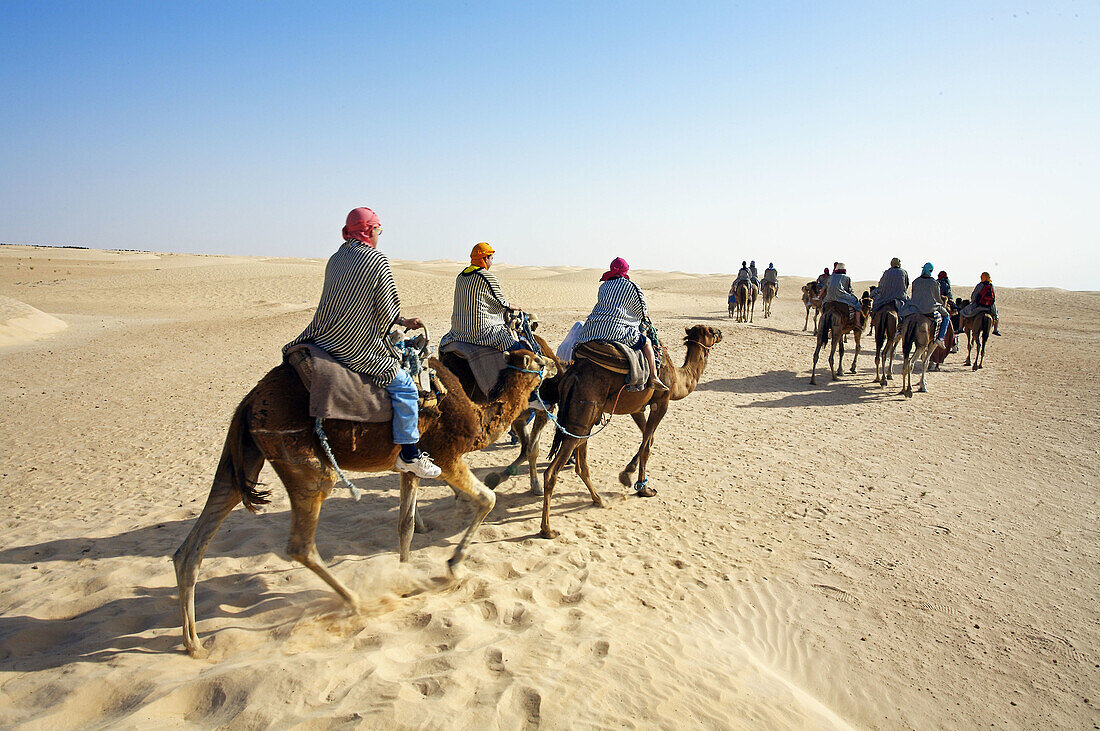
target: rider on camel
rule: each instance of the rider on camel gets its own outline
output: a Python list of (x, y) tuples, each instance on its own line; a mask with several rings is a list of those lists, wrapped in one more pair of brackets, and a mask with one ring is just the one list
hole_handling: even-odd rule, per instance
[(647, 386), (656, 391), (667, 391), (668, 387), (659, 378), (652, 345), (647, 333), (651, 323), (644, 295), (639, 287), (628, 277), (629, 265), (623, 258), (617, 257), (610, 263), (609, 270), (602, 275), (597, 302), (576, 339), (577, 344), (596, 340), (618, 342), (643, 352), (650, 370), (650, 378)]
[(942, 304), (938, 282), (931, 277), (934, 266), (930, 263), (925, 263), (920, 276), (912, 282), (912, 295), (908, 306), (898, 314), (904, 316), (916, 313), (935, 319), (939, 315), (937, 331), (934, 344), (936, 348), (945, 347), (944, 342), (950, 321), (950, 314)]
[(999, 336), (1003, 335), (999, 331), (999, 315), (995, 300), (996, 294), (989, 272), (982, 272), (981, 280), (972, 293), (970, 304), (963, 308), (961, 313), (963, 318), (968, 318), (983, 311), (988, 311), (994, 319), (993, 328), (993, 334)]
[(872, 293), (873, 299), (872, 312), (874, 313), (886, 307), (892, 307), (899, 312), (908, 302), (909, 278), (907, 272), (903, 269), (899, 258), (893, 257), (890, 263), (890, 268), (884, 271)]
[(514, 332), (508, 325), (508, 317), (511, 312), (521, 309), (506, 300), (496, 276), (489, 271), (492, 266), (495, 251), (488, 243), (482, 242), (473, 247), (470, 257), (471, 264), (461, 271), (456, 280), (450, 330), (440, 340), (441, 347), (453, 342), (462, 342), (507, 351), (532, 347), (517, 338)]
[(860, 312), (861, 303), (852, 290), (851, 281), (847, 274), (845, 264), (838, 261), (835, 265), (834, 270), (827, 283), (823, 304), (830, 302), (837, 302), (842, 303), (850, 307), (857, 327), (861, 325)]
[(816, 280), (812, 283), (813, 289), (813, 296), (819, 298), (824, 290), (824, 288), (830, 277), (830, 270), (827, 266), (823, 272), (823, 274), (818, 276)]
[(750, 273), (751, 281), (757, 288), (759, 288), (760, 282), (756, 265), (754, 260), (749, 262), (749, 269)]
[(422, 478), (437, 478), (442, 472), (419, 447), (418, 416), (418, 390), (410, 374), (400, 366), (400, 358), (394, 345), (387, 336), (393, 325), (416, 329), (425, 326), (419, 318), (401, 316), (399, 297), (387, 257), (376, 249), (382, 229), (377, 214), (369, 208), (361, 207), (350, 212), (342, 232), (344, 243), (328, 260), (321, 297), (312, 321), (300, 335), (283, 349), (284, 353), (301, 343), (309, 343), (325, 351), (348, 369), (361, 374), (390, 395), (393, 409), (392, 428), (393, 442), (401, 447), (393, 469), (412, 473)]
[(778, 296), (779, 290), (778, 273), (774, 266), (774, 263), (769, 263), (768, 268), (765, 270), (762, 282), (772, 284), (775, 290), (775, 295)]

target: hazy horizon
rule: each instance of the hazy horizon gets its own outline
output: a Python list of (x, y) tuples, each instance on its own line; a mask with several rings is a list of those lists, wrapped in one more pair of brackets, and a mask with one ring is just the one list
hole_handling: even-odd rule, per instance
[(65, 4), (3, 2), (0, 60), (0, 241), (232, 255), (326, 258), (336, 247), (346, 211), (364, 204), (379, 212), (385, 231), (381, 247), (395, 260), (463, 259), (478, 240), (493, 243), (499, 264), (602, 267), (619, 255), (639, 269), (734, 273), (742, 260), (774, 261), (782, 275), (810, 276), (840, 259), (854, 280), (874, 280), (896, 255), (913, 275), (928, 260), (963, 286), (987, 269), (999, 285), (1100, 291), (1100, 6), (1066, 1), (1031, 9), (997, 3), (935, 3), (918, 6), (685, 3), (486, 4), (320, 3)]

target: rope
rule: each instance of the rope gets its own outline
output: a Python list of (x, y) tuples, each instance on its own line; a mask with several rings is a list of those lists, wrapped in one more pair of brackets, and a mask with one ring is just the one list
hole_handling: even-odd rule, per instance
[(362, 495), (362, 491), (353, 484), (347, 477), (338, 465), (330, 446), (322, 426), (322, 418), (315, 418), (314, 431), (320, 442), (323, 451), (330, 463), (337, 473), (338, 477), (349, 489), (354, 500), (359, 501)]
[(581, 440), (587, 439), (601, 432), (610, 424), (611, 418), (616, 407), (620, 396), (626, 386), (625, 382), (617, 394), (612, 410), (612, 414), (608, 415), (607, 419), (598, 430), (587, 435), (577, 435), (572, 433), (565, 428), (542, 399), (537, 390), (533, 393), (542, 406), (548, 418), (554, 425), (557, 430), (570, 437)]
[(530, 318), (526, 313), (522, 313), (520, 323), (520, 332), (526, 342), (531, 345), (531, 350), (537, 355), (543, 355), (543, 354), (530, 326)]

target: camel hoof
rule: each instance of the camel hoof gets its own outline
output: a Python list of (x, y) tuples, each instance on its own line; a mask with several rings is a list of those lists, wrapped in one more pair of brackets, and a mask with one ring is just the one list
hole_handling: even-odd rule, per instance
[(540, 496), (544, 496), (544, 488), (540, 485), (532, 485), (529, 492), (533, 495)]
[(631, 478), (631, 473), (625, 470), (619, 473), (619, 481), (623, 486), (628, 487), (632, 486), (633, 482)]
[(495, 490), (497, 486), (499, 486), (503, 480), (503, 477), (501, 473), (490, 473), (485, 478), (483, 482), (488, 489)]
[(606, 508), (611, 507), (605, 503), (601, 497), (597, 496), (592, 500), (594, 507)]
[(644, 486), (635, 490), (635, 495), (639, 497), (651, 497), (655, 496), (658, 492), (653, 488), (648, 486)]
[(189, 656), (193, 659), (199, 660), (207, 658), (210, 651), (200, 645), (194, 647), (188, 646), (186, 650)]
[(974, 366), (973, 364), (972, 370), (975, 371), (979, 369), (979, 367), (976, 363)]
[(856, 373), (856, 369), (854, 366), (850, 368), (848, 372), (851, 374), (855, 374)]
[(811, 378), (810, 380), (810, 384), (812, 385), (816, 385), (816, 381), (815, 378)]
[(551, 540), (556, 539), (560, 535), (559, 532), (548, 528), (540, 530), (539, 537)]
[(928, 391), (929, 390), (925, 387), (922, 387), (918, 389), (919, 394), (920, 393), (927, 393)]
[(421, 519), (414, 522), (414, 533), (419, 534), (425, 534), (431, 532), (431, 528), (430, 524), (425, 521)]

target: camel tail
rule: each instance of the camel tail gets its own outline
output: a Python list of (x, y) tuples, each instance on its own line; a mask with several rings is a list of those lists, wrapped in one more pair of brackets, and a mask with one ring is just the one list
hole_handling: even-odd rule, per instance
[(915, 343), (918, 329), (914, 318), (910, 318), (902, 321), (902, 345), (903, 357), (907, 358)]
[(252, 437), (247, 426), (251, 412), (251, 397), (246, 397), (237, 408), (231, 420), (221, 458), (217, 470), (217, 476), (228, 480), (241, 494), (243, 504), (251, 513), (257, 513), (261, 505), (270, 503), (270, 491), (259, 489), (264, 485), (252, 476), (258, 473), (257, 459), (261, 465), (264, 457)]
[(832, 312), (829, 312), (822, 315), (819, 325), (819, 338), (822, 345), (826, 345), (828, 343), (831, 327)]

